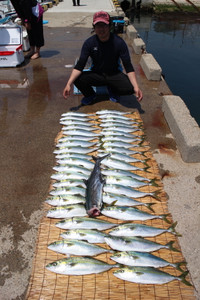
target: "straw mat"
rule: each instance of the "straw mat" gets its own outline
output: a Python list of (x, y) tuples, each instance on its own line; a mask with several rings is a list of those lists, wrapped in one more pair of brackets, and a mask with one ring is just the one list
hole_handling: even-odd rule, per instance
[[(193, 286), (187, 286), (179, 280), (174, 280), (167, 284), (158, 285), (146, 284), (137, 284), (119, 279), (113, 275), (113, 269), (103, 273), (80, 276), (74, 276), (62, 275), (51, 272), (44, 267), (49, 263), (65, 257), (64, 255), (52, 251), (47, 248), (48, 244), (61, 239), (60, 234), (63, 231), (54, 225), (60, 220), (43, 217), (40, 223), (36, 247), (31, 276), (27, 293), (26, 299), (35, 300), (33, 299), (48, 300), (53, 299), (60, 300), (64, 299), (69, 300), (124, 300), (154, 300), (152, 299), (161, 300), (190, 300), (195, 299)], [(156, 215), (168, 214), (167, 201), (159, 173), (158, 167), (149, 148), (147, 140), (145, 140), (139, 149), (145, 152), (146, 157), (148, 157), (149, 172), (137, 170), (135, 173), (150, 179), (156, 178), (159, 186), (148, 186), (140, 188), (141, 191), (150, 192), (158, 191), (158, 195), (161, 201), (159, 201), (150, 196), (145, 197), (139, 200), (148, 203), (154, 202), (153, 208)], [(185, 261), (176, 236), (167, 232), (153, 238), (146, 238), (164, 245), (171, 241), (175, 241), (173, 246), (181, 252), (172, 251), (168, 249), (161, 249), (152, 253), (172, 263)], [(167, 228), (171, 226), (161, 219), (155, 219), (142, 222), (138, 221), (134, 222), (162, 228)], [(177, 277), (182, 273), (173, 267), (169, 266), (161, 269)], [(95, 257), (110, 264), (116, 263), (110, 259), (110, 253), (106, 253)], [(121, 223), (124, 221), (109, 218), (101, 215), (99, 219), (105, 220), (115, 223)], [(139, 114), (136, 112), (127, 116), (142, 122)], [(51, 207), (46, 202), (44, 205), (45, 214)], [(144, 206), (139, 206), (141, 210), (151, 213), (149, 209)], [(144, 156), (138, 153), (135, 157), (144, 161)], [(137, 167), (144, 168), (143, 163), (137, 163)], [(56, 139), (56, 143), (62, 135), (62, 131)], [(101, 246), (109, 249), (109, 245), (101, 244)], [(168, 220), (173, 223), (170, 215), (167, 216)], [(191, 282), (189, 274), (186, 279)], [(185, 270), (186, 266), (180, 266)]]

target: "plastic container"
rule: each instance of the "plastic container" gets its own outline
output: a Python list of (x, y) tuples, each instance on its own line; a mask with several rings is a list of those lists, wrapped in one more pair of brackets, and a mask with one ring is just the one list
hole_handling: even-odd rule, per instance
[(24, 60), (23, 48), (22, 39), (23, 38), (22, 33), (22, 27), (18, 25), (12, 24), (6, 23), (8, 24), (0, 25), (0, 67), (15, 67), (21, 64)]

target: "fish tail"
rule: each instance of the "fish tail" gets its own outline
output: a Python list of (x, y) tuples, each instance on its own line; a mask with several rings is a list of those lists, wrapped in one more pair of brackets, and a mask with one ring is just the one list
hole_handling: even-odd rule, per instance
[(92, 157), (95, 162), (99, 162), (99, 163), (104, 159), (109, 156), (110, 156), (110, 153), (107, 154), (101, 157), (97, 157), (93, 156)]
[(179, 276), (178, 277), (180, 281), (184, 283), (184, 284), (188, 286), (192, 286), (192, 284), (184, 278), (188, 275), (189, 271), (186, 271)]
[(144, 165), (150, 168), (150, 167), (147, 162), (151, 159), (150, 158), (146, 158), (148, 159), (145, 159), (142, 161)]
[(147, 170), (151, 167), (149, 166), (145, 166), (147, 167), (143, 168), (144, 171), (150, 173), (151, 173), (151, 172)]
[(165, 246), (171, 250), (176, 252), (180, 252), (181, 251), (173, 247), (174, 241), (170, 241), (170, 242), (165, 245)]
[(187, 264), (184, 260), (183, 262), (180, 262), (173, 264), (176, 269), (184, 273), (184, 269), (183, 271), (180, 266), (182, 265), (186, 265)]
[(161, 201), (160, 197), (158, 197), (158, 195), (161, 191), (162, 190), (158, 190), (152, 193), (152, 197), (159, 201)]
[(151, 206), (157, 203), (145, 203), (145, 205), (147, 208), (153, 212), (155, 212), (153, 208)]
[(169, 231), (174, 234), (180, 237), (182, 236), (182, 235), (178, 233), (175, 229), (176, 225), (177, 225), (177, 221), (173, 223), (168, 229), (168, 231)]
[(169, 224), (171, 224), (171, 223), (167, 218), (167, 216), (171, 215), (169, 214), (162, 214), (161, 217), (163, 220)]
[(150, 180), (150, 184), (153, 186), (158, 187), (159, 185), (155, 182), (159, 179), (156, 178), (154, 178)]

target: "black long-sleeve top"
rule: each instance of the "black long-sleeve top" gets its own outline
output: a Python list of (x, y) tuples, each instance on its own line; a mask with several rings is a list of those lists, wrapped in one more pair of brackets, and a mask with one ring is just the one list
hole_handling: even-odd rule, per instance
[(133, 65), (132, 65), (128, 48), (124, 40), (120, 37), (115, 34), (111, 33), (108, 41), (104, 42), (100, 41), (97, 35), (92, 36), (85, 41), (82, 47), (80, 57), (77, 63), (74, 68), (80, 71), (83, 70), (89, 57), (93, 58), (92, 59), (92, 65), (91, 69), (95, 72), (100, 74), (104, 73), (108, 75), (116, 74), (122, 70), (120, 63), (120, 59), (122, 61), (124, 68), (127, 73), (134, 71)]
[(11, 0), (11, 2), (15, 10), (18, 15), (23, 21), (25, 20), (30, 21), (32, 16), (32, 7), (36, 6), (37, 4), (37, 0)]

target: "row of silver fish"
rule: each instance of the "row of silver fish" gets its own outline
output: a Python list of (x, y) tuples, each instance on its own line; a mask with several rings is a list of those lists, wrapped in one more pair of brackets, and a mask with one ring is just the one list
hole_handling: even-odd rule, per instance
[[(119, 268), (112, 274), (121, 279), (139, 283), (162, 284), (176, 279), (190, 285), (185, 279), (187, 272), (176, 277), (155, 268), (170, 266), (182, 271), (180, 267), (184, 262), (173, 264), (149, 253), (164, 248), (176, 251), (173, 247), (173, 242), (163, 245), (147, 240), (145, 238), (159, 235), (165, 232), (176, 234), (174, 223), (167, 229), (158, 228), (140, 224), (126, 223), (119, 225), (115, 223), (87, 217), (87, 215), (96, 217), (101, 213), (106, 216), (116, 219), (131, 221), (138, 220), (147, 220), (157, 218), (167, 220), (167, 215), (157, 215), (146, 213), (133, 206), (145, 205), (153, 212), (152, 203), (143, 203), (139, 199), (148, 196), (158, 199), (158, 192), (150, 193), (144, 193), (136, 189), (146, 185), (156, 185), (156, 179), (150, 179), (134, 174), (136, 170), (148, 171), (148, 160), (145, 156), (145, 151), (141, 152), (137, 150), (142, 144), (145, 137), (134, 134), (142, 128), (141, 124), (125, 116), (125, 114), (117, 111), (100, 111), (95, 114), (71, 113), (63, 114), (60, 122), (63, 126), (63, 132), (65, 136), (60, 139), (55, 152), (58, 165), (53, 169), (58, 172), (51, 176), (57, 181), (53, 184), (54, 189), (50, 193), (50, 197), (45, 201), (55, 207), (49, 210), (47, 216), (55, 218), (64, 218), (56, 223), (56, 227), (68, 230), (60, 234), (63, 239), (52, 243), (47, 248), (66, 255), (76, 255), (80, 257), (70, 257), (48, 264), (46, 268), (57, 273), (71, 275), (82, 275), (102, 272), (114, 268)], [(115, 261), (115, 265), (108, 264), (90, 256), (95, 256), (107, 252), (112, 253), (110, 258)], [(98, 127), (92, 123), (93, 116), (98, 116), (100, 121)], [(94, 163), (89, 154), (98, 149), (99, 158), (93, 157)], [(145, 160), (138, 160), (133, 156), (138, 153), (143, 154)], [(109, 249), (95, 245), (97, 243), (105, 243), (110, 247)], [(137, 167), (137, 163), (144, 164), (144, 168)], [(101, 127), (101, 132), (93, 133)], [(100, 162), (104, 166), (101, 171)], [(109, 233), (102, 232), (110, 229)]]

